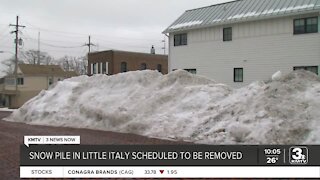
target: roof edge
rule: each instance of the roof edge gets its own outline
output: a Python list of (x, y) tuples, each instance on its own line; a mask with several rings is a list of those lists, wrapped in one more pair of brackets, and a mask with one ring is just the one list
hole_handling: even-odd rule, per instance
[(106, 50), (102, 51), (98, 51), (89, 53), (92, 54), (96, 54), (108, 52), (112, 52), (113, 53), (118, 52), (131, 53), (138, 54), (142, 54), (156, 56), (169, 56), (167, 55), (159, 54), (155, 54), (140, 52), (129, 51), (121, 50)]
[(205, 6), (197, 8), (186, 10), (185, 12), (196, 10), (207, 8), (211, 7), (218, 6), (222, 5), (236, 2), (240, 1), (244, 1), (242, 0), (232, 0), (232, 1), (221, 3), (211, 5), (207, 6)]
[(163, 34), (179, 32), (193, 30), (203, 28), (213, 27), (218, 26), (229, 24), (235, 24), (239, 23), (255, 21), (262, 20), (272, 19), (282, 17), (287, 17), (304, 14), (319, 13), (320, 11), (320, 9), (312, 9), (314, 10), (307, 11), (303, 11), (292, 13), (283, 14), (279, 15), (270, 16), (266, 16), (254, 18), (249, 18), (241, 20), (233, 21), (226, 21), (222, 22), (199, 26), (191, 26), (187, 28), (179, 29), (174, 30), (176, 29), (171, 30), (167, 28), (167, 29), (162, 32)]

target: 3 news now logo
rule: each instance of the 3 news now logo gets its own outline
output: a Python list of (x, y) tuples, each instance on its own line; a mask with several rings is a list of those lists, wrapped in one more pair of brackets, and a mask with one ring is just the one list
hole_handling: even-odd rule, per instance
[(297, 165), (304, 165), (308, 163), (308, 148), (306, 147), (300, 147), (296, 146), (298, 147), (291, 147), (289, 150), (289, 160), (290, 164)]

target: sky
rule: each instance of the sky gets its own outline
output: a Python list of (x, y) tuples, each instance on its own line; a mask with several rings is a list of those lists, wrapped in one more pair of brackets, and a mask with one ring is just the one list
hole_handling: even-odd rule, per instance
[(58, 59), (66, 55), (79, 57), (85, 56), (88, 51), (88, 47), (83, 45), (88, 43), (88, 36), (91, 35), (91, 41), (95, 46), (92, 47), (92, 51), (100, 51), (112, 49), (142, 52), (150, 52), (151, 45), (155, 46), (157, 54), (164, 54), (163, 46), (164, 46), (163, 40), (166, 39), (162, 32), (165, 29), (172, 23), (186, 10), (230, 1), (232, 0), (126, 0), (27, 0), (0, 0), (0, 51), (6, 51), (0, 54), (0, 61), (9, 58), (14, 51), (14, 34), (9, 34), (15, 27), (9, 27), (9, 24), (15, 24), (16, 16), (19, 15), (19, 24), (27, 27), (21, 29), (19, 36), (23, 39), (23, 45), (19, 47), (20, 51), (26, 51), (32, 49), (38, 50), (38, 36), (40, 31), (40, 50), (48, 53), (56, 59)]

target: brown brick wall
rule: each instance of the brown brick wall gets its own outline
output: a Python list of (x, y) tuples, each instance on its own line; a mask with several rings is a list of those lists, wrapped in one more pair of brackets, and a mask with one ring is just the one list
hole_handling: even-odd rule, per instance
[[(109, 64), (108, 63), (109, 74), (113, 74), (113, 51), (102, 51), (104, 52), (100, 52), (90, 53), (88, 57), (88, 74), (91, 75), (92, 75), (91, 68), (91, 64), (94, 63), (108, 62)], [(98, 67), (100, 70), (100, 63)]]
[[(109, 75), (120, 73), (121, 69), (121, 63), (126, 61), (127, 65), (127, 70), (129, 71), (133, 71), (140, 70), (141, 65), (142, 63), (146, 63), (147, 67), (147, 69), (156, 70), (159, 63), (162, 67), (162, 73), (167, 74), (168, 72), (168, 56), (162, 55), (158, 55), (143, 53), (128, 52), (122, 51), (103, 51), (105, 52), (101, 52), (93, 53), (89, 54), (88, 73), (89, 75), (93, 74), (91, 72), (91, 65), (92, 63), (109, 62)], [(100, 63), (98, 67), (99, 69), (100, 67)]]

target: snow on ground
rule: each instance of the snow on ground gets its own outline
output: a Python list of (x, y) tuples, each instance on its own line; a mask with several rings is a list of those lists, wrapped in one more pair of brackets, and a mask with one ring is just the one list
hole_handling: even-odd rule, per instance
[(4, 108), (0, 108), (0, 111), (12, 112), (16, 110), (14, 109)]
[(16, 111), (9, 117), (9, 121), (15, 121), (41, 125), (63, 126), (104, 130), (138, 134), (147, 136), (212, 144), (320, 144), (320, 78), (313, 74), (305, 71), (296, 71), (286, 75), (277, 74), (274, 82), (271, 78), (268, 82), (255, 82), (240, 89), (233, 89), (200, 76), (193, 75), (181, 70), (175, 71), (167, 75), (163, 75), (155, 71), (146, 70), (119, 74), (111, 76), (97, 75), (90, 77), (84, 76), (68, 79), (58, 83), (55, 87), (47, 91), (43, 91)]

